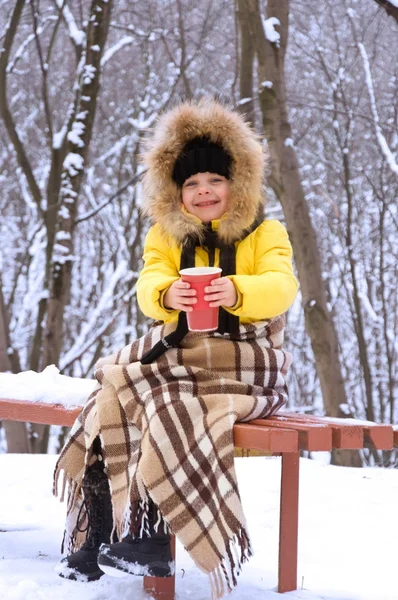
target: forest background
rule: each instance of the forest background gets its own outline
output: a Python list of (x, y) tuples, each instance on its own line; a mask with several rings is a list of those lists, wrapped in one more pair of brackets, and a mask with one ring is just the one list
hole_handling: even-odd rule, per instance
[[(291, 407), (304, 411), (398, 423), (398, 242), (398, 0), (196, 0), (39, 0), (0, 0), (0, 284), (0, 371), (41, 370), (54, 363), (64, 375), (91, 378), (96, 360), (144, 334), (150, 324), (137, 307), (135, 289), (148, 222), (140, 216), (142, 166), (139, 159), (148, 130), (160, 113), (183, 98), (217, 95), (246, 114), (270, 152), (265, 217), (283, 220), (292, 241), (301, 292), (288, 315), (286, 346), (295, 356), (289, 379)], [(48, 427), (4, 422), (2, 430), (11, 452), (47, 452), (49, 436)], [(397, 464), (396, 455), (371, 453), (337, 457), (339, 464)], [(58, 435), (62, 445), (66, 430)]]

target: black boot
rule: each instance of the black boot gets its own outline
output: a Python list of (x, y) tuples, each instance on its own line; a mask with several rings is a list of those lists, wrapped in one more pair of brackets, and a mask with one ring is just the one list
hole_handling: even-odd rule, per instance
[(169, 577), (174, 574), (175, 566), (170, 544), (170, 536), (164, 532), (164, 523), (162, 519), (156, 532), (154, 526), (157, 520), (158, 511), (155, 505), (150, 501), (149, 516), (149, 528), (139, 540), (131, 535), (126, 536), (122, 541), (114, 544), (102, 544), (98, 556), (98, 565), (105, 573), (115, 577), (123, 577), (127, 574), (160, 577)]
[(57, 566), (57, 571), (60, 576), (67, 579), (85, 581), (93, 581), (98, 579), (105, 573), (98, 567), (97, 560), (100, 545), (104, 542), (109, 542), (113, 526), (112, 508), (108, 480), (104, 470), (103, 462), (99, 460), (88, 468), (82, 484), (84, 495), (84, 506), (87, 512), (88, 523), (87, 528), (87, 538), (81, 549), (63, 559)]

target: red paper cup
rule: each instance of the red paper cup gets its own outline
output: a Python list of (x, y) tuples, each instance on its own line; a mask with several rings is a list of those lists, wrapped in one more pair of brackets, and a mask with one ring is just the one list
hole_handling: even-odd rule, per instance
[(196, 296), (197, 300), (196, 304), (192, 304), (193, 310), (187, 313), (187, 317), (188, 327), (190, 331), (213, 331), (218, 329), (218, 319), (219, 307), (209, 307), (209, 302), (204, 300), (205, 293), (204, 290), (210, 284), (212, 280), (221, 277), (221, 268), (215, 267), (195, 267), (180, 270), (179, 272), (183, 281), (189, 282), (192, 288), (196, 290), (197, 294)]

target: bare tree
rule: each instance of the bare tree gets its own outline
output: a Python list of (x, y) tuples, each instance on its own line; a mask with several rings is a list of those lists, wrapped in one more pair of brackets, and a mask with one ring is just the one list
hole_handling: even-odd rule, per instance
[(310, 337), (318, 371), (326, 413), (332, 416), (340, 416), (340, 405), (347, 402), (339, 358), (338, 343), (331, 315), (327, 305), (325, 287), (322, 277), (321, 259), (315, 232), (312, 225), (307, 204), (301, 183), (297, 157), (293, 144), (292, 131), (287, 112), (284, 67), (288, 36), (289, 1), (285, 0), (279, 1), (269, 0), (267, 7), (267, 20), (270, 26), (276, 25), (280, 26), (280, 32), (273, 41), (266, 38), (258, 0), (240, 0), (239, 4), (240, 14), (244, 14), (249, 25), (258, 61), (259, 98), (263, 122), (263, 130), (269, 146), (272, 164), (270, 183), (283, 207), (289, 233), (291, 237), (300, 281), (302, 298), (307, 330)]

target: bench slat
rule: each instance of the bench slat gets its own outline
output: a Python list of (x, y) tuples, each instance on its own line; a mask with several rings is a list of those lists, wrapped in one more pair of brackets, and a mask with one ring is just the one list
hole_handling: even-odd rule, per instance
[[(329, 451), (333, 448), (350, 449), (358, 449), (371, 446), (379, 450), (388, 450), (398, 446), (398, 426), (365, 422), (353, 422), (352, 418), (348, 420), (333, 418), (284, 412), (270, 418), (253, 420), (248, 424), (236, 424), (234, 433), (236, 446), (251, 449), (261, 450), (274, 453), (296, 451), (297, 449), (311, 451)], [(65, 426), (72, 426), (82, 407), (76, 406), (0, 398), (0, 420), (9, 420)], [(267, 432), (261, 431), (267, 427)]]
[(280, 429), (277, 431), (274, 429), (256, 425), (250, 423), (246, 424), (238, 423), (234, 427), (234, 445), (240, 448), (249, 449), (260, 450), (272, 453), (287, 452), (298, 452), (298, 432), (291, 430)]
[(387, 450), (398, 446), (398, 435), (396, 443), (394, 436), (394, 426), (387, 424), (380, 424), (361, 420), (316, 416), (284, 412), (278, 414), (275, 418), (284, 422), (286, 426), (293, 421), (308, 423), (321, 423), (329, 425), (332, 429), (333, 443), (333, 448), (350, 449), (358, 449), (370, 446), (380, 450)]
[(272, 417), (268, 419), (258, 419), (251, 421), (252, 424), (280, 429), (291, 429), (297, 431), (298, 435), (299, 450), (316, 451), (332, 451), (332, 429), (327, 425), (315, 423), (307, 423), (295, 422), (291, 420), (285, 419), (280, 420), (278, 417)]
[(394, 446), (394, 434), (392, 426), (386, 425), (376, 425), (369, 427), (365, 426), (364, 429), (365, 434), (364, 443), (365, 447), (373, 447), (380, 450), (391, 450)]
[(65, 426), (72, 426), (76, 418), (81, 411), (81, 407), (66, 406), (59, 404), (51, 404), (39, 402), (26, 401), (10, 399), (4, 399), (0, 398), (0, 420), (8, 420), (29, 422), (43, 424), (49, 424)]
[(323, 418), (291, 413), (288, 415), (285, 413), (274, 417), (287, 425), (291, 423), (292, 427), (294, 423), (310, 423), (326, 425), (332, 430), (332, 447), (339, 449), (360, 449), (364, 447), (364, 427), (361, 425), (356, 425), (330, 421)]

